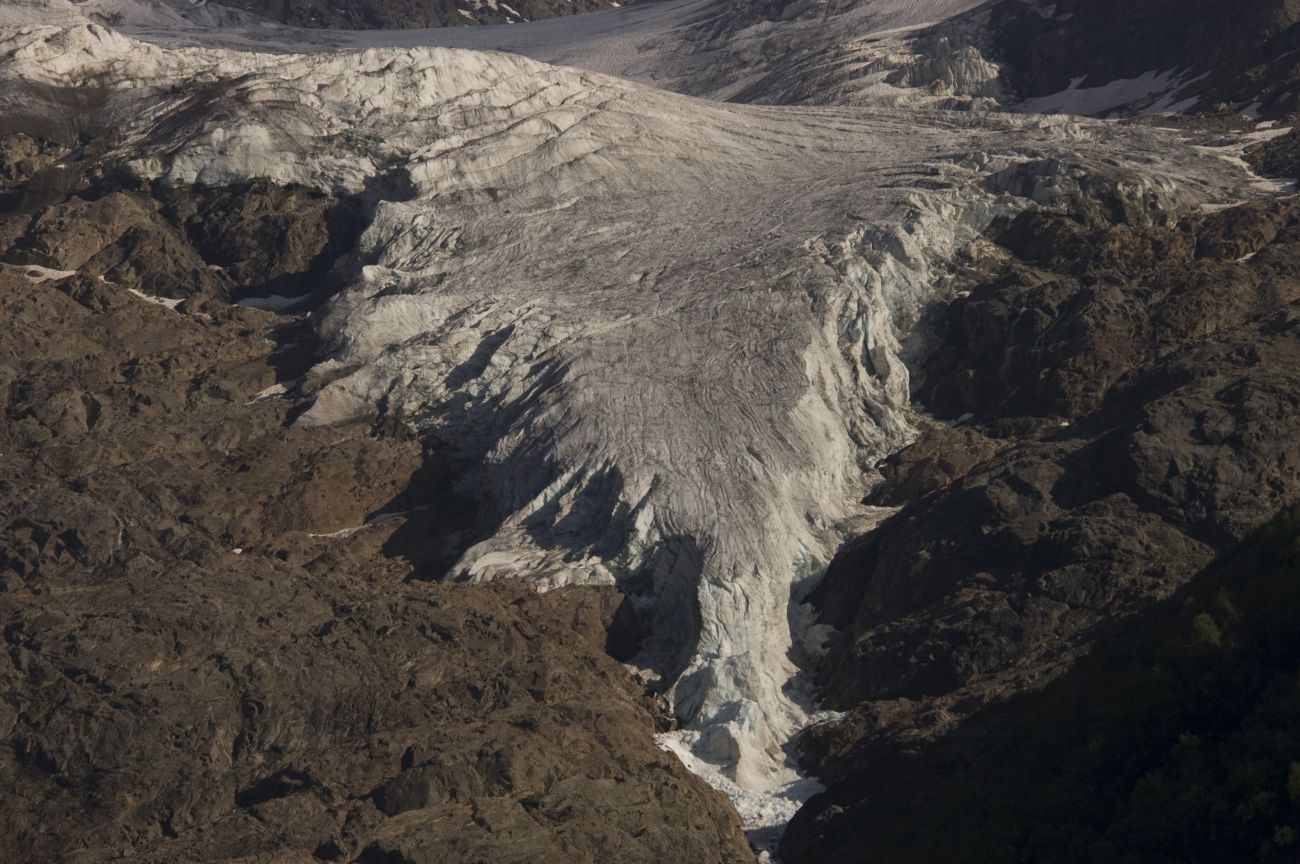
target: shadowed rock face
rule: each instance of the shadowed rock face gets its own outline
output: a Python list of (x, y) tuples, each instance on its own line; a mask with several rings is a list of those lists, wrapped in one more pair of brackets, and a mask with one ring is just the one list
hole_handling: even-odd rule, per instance
[(953, 303), (915, 386), (915, 396), (937, 419), (915, 444), (888, 460), (878, 501), (908, 503), (881, 529), (848, 546), (833, 562), (816, 598), (824, 621), (842, 630), (817, 673), (827, 702), (849, 713), (843, 721), (810, 730), (803, 743), (811, 766), (831, 779), (830, 790), (803, 810), (786, 835), (785, 854), (789, 861), (855, 861), (868, 831), (868, 792), (902, 749), (919, 748), (991, 700), (1050, 679), (1088, 647), (1095, 625), (1146, 609), (1300, 495), (1300, 210), (1285, 199), (1195, 215), (1175, 224), (1146, 226), (1028, 211), (990, 234), (998, 247), (979, 263), (970, 295)]
[(628, 4), (604, 0), (480, 0), (355, 0), (224, 0), (223, 5), (253, 13), (270, 20), (295, 26), (314, 28), (371, 29), (421, 28), (488, 24), (505, 24), (586, 13)]
[(1117, 861), (1290, 861), (1300, 814), (1295, 805), (1300, 745), (1293, 731), (1300, 705), (1300, 643), (1293, 637), (1300, 625), (1300, 508), (1289, 507), (1169, 598), (1138, 616), (1102, 627), (1095, 649), (1060, 679), (984, 710), (931, 746), (892, 753), (873, 764), (873, 776), (840, 802), (846, 818), (824, 820), (814, 849), (788, 850), (795, 860), (924, 864), (1042, 861), (1077, 864)]
[(1300, 70), (1300, 60), (1293, 53), (1300, 45), (1300, 5), (1293, 0), (1250, 0), (1227, 4), (1212, 0), (1155, 0), (1136, 4), (1115, 0), (1064, 0), (1026, 3), (1014, 0), (992, 6), (993, 55), (1002, 65), (1010, 88), (1022, 98), (1043, 97), (1068, 89), (1074, 81), (1082, 88), (1095, 88), (1120, 79), (1139, 79), (1148, 72), (1183, 75), (1185, 88), (1174, 100), (1192, 99), (1192, 110), (1209, 111), (1222, 103), (1237, 110), (1249, 106), (1269, 117), (1281, 117), (1300, 109), (1294, 83)]
[[(93, 177), (83, 177), (84, 163), (56, 164), (46, 144), (41, 155), (11, 162), (23, 183), (6, 192), (12, 213), (0, 233), (7, 243), (0, 260), (9, 265), (31, 265), (98, 278), (119, 287), (178, 301), (194, 296), (227, 301), (274, 296), (325, 296), (327, 271), (352, 245), (361, 228), (361, 205), (355, 198), (340, 198), (311, 189), (254, 181), (230, 187), (171, 189), (164, 184), (149, 185), (113, 174), (113, 180), (92, 185)], [(19, 153), (29, 152), (31, 139), (21, 133), (4, 139)], [(86, 187), (74, 196), (65, 185)]]
[(1244, 157), (1253, 167), (1256, 172), (1263, 176), (1287, 179), (1294, 181), (1300, 178), (1300, 133), (1294, 130), (1287, 134), (1247, 149)]
[(270, 184), (215, 189), (123, 188), (101, 180), (58, 203), (4, 218), (5, 262), (0, 265), (0, 412), (0, 633), (0, 770), (7, 782), (0, 818), (0, 859), (14, 862), (132, 860), (591, 861), (745, 861), (752, 857), (729, 802), (652, 743), (667, 723), (661, 709), (604, 650), (619, 598), (614, 589), (565, 589), (543, 596), (519, 584), (457, 585), (434, 582), (479, 533), (474, 510), (453, 491), (440, 455), (400, 428), (363, 419), (341, 428), (288, 426), (296, 401), (278, 395), (308, 368), (311, 334), (300, 319), (229, 305), (224, 298), (291, 278), (304, 294), (329, 288), (315, 262), (328, 259), (349, 201)]
[(24, 133), (16, 132), (0, 137), (0, 182), (7, 186), (27, 181), (31, 176), (54, 161), (58, 154), (58, 150), (48, 142), (36, 139)]

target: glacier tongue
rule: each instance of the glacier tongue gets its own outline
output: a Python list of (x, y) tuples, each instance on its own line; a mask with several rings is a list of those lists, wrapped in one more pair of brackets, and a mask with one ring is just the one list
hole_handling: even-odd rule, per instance
[[(382, 203), (360, 246), (364, 269), (321, 322), (339, 368), (355, 370), (327, 385), (305, 422), (332, 422), (377, 404), (456, 445), (482, 472), (471, 481), (494, 500), (500, 527), (461, 561), (467, 579), (528, 578), (545, 587), (576, 582), (617, 582), (643, 602), (654, 627), (639, 663), (672, 682), (678, 717), (697, 730), (696, 753), (727, 767), (741, 787), (759, 787), (784, 764), (783, 746), (805, 717), (786, 687), (795, 674), (787, 616), (792, 597), (833, 553), (864, 489), (864, 466), (906, 439), (907, 374), (897, 356), (896, 320), (912, 317), (929, 298), (927, 266), (978, 229), (994, 208), (988, 195), (957, 206), (907, 191), (881, 192), (877, 165), (905, 149), (942, 158), (952, 127), (940, 123), (927, 135), (811, 110), (797, 117), (706, 104), (618, 87), (613, 94), (601, 87), (545, 108), (516, 101), (478, 116), (472, 135), (452, 134), (412, 155), (405, 169), (417, 191), (411, 201)], [(889, 177), (895, 184), (920, 169), (916, 164)]]
[[(1157, 131), (1092, 122), (882, 106), (866, 109), (738, 106), (704, 101), (511, 55), (419, 47), (281, 56), (201, 48), (170, 49), (139, 43), (100, 27), (6, 30), (0, 50), (0, 109), (33, 123), (64, 111), (54, 93), (95, 85), (104, 89), (101, 124), (118, 126), (121, 153), (142, 177), (215, 184), (255, 176), (371, 195), (373, 221), (340, 272), (347, 286), (318, 317), (327, 355), (314, 373), (321, 389), (301, 423), (333, 423), (379, 411), (409, 424), (458, 453), (496, 529), (458, 563), (460, 579), (522, 578), (542, 587), (617, 583), (636, 603), (651, 632), (634, 663), (662, 681), (685, 728), (668, 743), (699, 769), (724, 777), (755, 822), (782, 821), (812, 787), (798, 784), (783, 749), (812, 709), (799, 687), (794, 626), (799, 601), (848, 531), (870, 515), (859, 504), (876, 460), (909, 439), (908, 382), (901, 340), (941, 291), (943, 264), (993, 219), (1032, 198), (1047, 201), (1080, 165), (1127, 163), (1136, 198), (1168, 200), (1214, 194), (1238, 181), (1236, 169)], [(15, 80), (49, 85), (19, 92)]]

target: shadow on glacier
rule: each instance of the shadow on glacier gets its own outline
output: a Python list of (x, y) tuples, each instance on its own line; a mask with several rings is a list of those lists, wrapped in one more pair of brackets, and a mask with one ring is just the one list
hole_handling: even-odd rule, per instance
[(704, 552), (697, 538), (681, 533), (650, 540), (638, 538), (635, 520), (649, 493), (636, 502), (628, 502), (624, 475), (617, 465), (607, 462), (596, 467), (579, 467), (558, 487), (548, 501), (525, 521), (524, 526), (537, 547), (562, 551), (566, 562), (574, 563), (590, 559), (602, 561), (611, 571), (623, 598), (608, 629), (606, 651), (616, 659), (648, 671), (666, 686), (676, 679), (692, 658), (701, 630), (698, 594), (704, 567)]
[[(489, 465), (488, 455), (494, 442), (513, 424), (531, 422), (543, 401), (541, 395), (560, 384), (566, 372), (562, 364), (553, 362), (536, 364), (531, 387), (517, 398), (489, 397), (477, 403), (451, 400), (420, 416), (400, 417), (388, 413), (389, 406), (381, 403), (379, 414), (386, 419), (384, 434), (413, 435), (416, 428), (442, 428), (443, 424), (428, 422), (435, 417), (448, 419), (445, 432), (433, 431), (421, 436), (424, 459), (401, 493), (369, 517), (373, 520), (400, 513), (408, 518), (380, 548), (383, 555), (404, 560), (411, 568), (410, 579), (438, 582), (455, 576), (455, 568), (467, 550), (496, 533), (513, 509), (493, 492), (498, 486), (492, 475), (509, 468)], [(487, 335), (469, 358), (447, 373), (448, 383), (464, 384), (484, 374), (497, 350), (509, 339), (509, 327)], [(484, 430), (486, 434), (473, 435), (456, 434), (456, 430)]]
[(608, 460), (566, 465), (555, 462), (545, 436), (534, 436), (506, 454), (495, 451), (498, 443), (523, 429), (540, 427), (567, 375), (568, 365), (555, 358), (538, 361), (527, 372), (527, 387), (507, 393), (483, 392), (476, 384), (489, 376), (500, 351), (511, 342), (515, 329), (509, 325), (484, 334), (469, 356), (445, 373), (438, 403), (411, 414), (382, 398), (377, 406), (383, 434), (413, 435), (415, 429), (431, 430), (421, 435), (423, 462), (400, 493), (372, 516), (372, 520), (400, 514), (404, 520), (380, 549), (387, 556), (404, 560), (411, 567), (409, 578), (423, 580), (472, 579), (462, 568), (465, 553), (504, 530), (508, 522), (527, 512), (518, 525), (537, 549), (554, 551), (565, 564), (609, 573), (623, 597), (607, 631), (607, 650), (614, 658), (638, 667), (666, 688), (681, 674), (694, 654), (701, 631), (699, 595), (707, 554), (701, 539), (650, 518), (650, 501), (658, 487), (657, 481), (640, 493), (630, 492), (621, 468)]
[(703, 572), (704, 553), (696, 538), (686, 535), (663, 537), (638, 565), (616, 577), (623, 599), (608, 630), (606, 651), (616, 659), (652, 672), (664, 690), (678, 679), (695, 654), (701, 630), (701, 616), (698, 596)]

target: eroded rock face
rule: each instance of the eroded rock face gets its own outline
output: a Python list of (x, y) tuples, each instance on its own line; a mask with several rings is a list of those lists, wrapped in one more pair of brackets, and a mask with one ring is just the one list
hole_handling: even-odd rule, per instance
[(200, 252), (208, 266), (221, 269), (232, 284), (235, 298), (281, 296), (288, 298), (316, 293), (316, 299), (321, 299), (325, 275), (341, 257), (350, 252), (364, 223), (364, 204), (353, 197), (340, 197), (302, 186), (286, 186), (255, 179), (245, 184), (213, 188), (185, 187), (178, 195), (162, 183), (153, 192), (163, 203), (170, 221), (181, 225), (186, 241)]
[(1293, 130), (1289, 133), (1249, 148), (1244, 155), (1246, 159), (1258, 173), (1264, 176), (1288, 179), (1294, 181), (1300, 178), (1300, 132)]
[(893, 861), (920, 863), (1038, 861), (1084, 864), (1105, 861), (1180, 861), (1194, 856), (1216, 861), (1287, 860), (1299, 815), (1286, 791), (1291, 765), (1299, 754), (1292, 730), (1300, 694), (1296, 681), (1300, 644), (1292, 637), (1300, 625), (1300, 511), (1291, 506), (1201, 572), (1171, 597), (1138, 616), (1106, 625), (1088, 656), (1046, 687), (1023, 693), (979, 713), (940, 740), (873, 763), (873, 781), (861, 787), (866, 800), (851, 803), (852, 817), (827, 821), (810, 860), (838, 862)]
[(129, 177), (81, 178), (84, 164), (74, 163), (56, 172), (72, 183), (72, 189), (40, 188), (42, 173), (9, 192), (16, 211), (3, 230), (9, 244), (1, 259), (9, 265), (32, 265), (54, 271), (75, 272), (151, 296), (177, 300), (196, 297), (227, 301), (274, 296), (324, 299), (328, 290), (326, 275), (339, 257), (350, 251), (362, 224), (361, 203), (349, 196), (339, 197), (299, 186), (285, 186), (257, 181), (233, 187), (171, 187), (164, 183), (149, 186)]
[(512, 24), (546, 18), (582, 14), (625, 4), (602, 0), (479, 0), (460, 2), (453, 0), (346, 0), (342, 2), (327, 2), (320, 0), (225, 0), (223, 5), (257, 14), (263, 18), (291, 25), (311, 28), (384, 29), (462, 26), (469, 24)]
[(15, 265), (35, 265), (59, 271), (79, 271), (149, 295), (180, 299), (197, 294), (227, 299), (228, 283), (210, 269), (199, 254), (162, 220), (153, 201), (128, 195), (113, 195), (99, 198), (76, 197), (40, 210), (31, 220), (26, 229), (4, 255), (4, 262)]
[(0, 183), (7, 185), (25, 182), (40, 170), (53, 163), (59, 154), (56, 147), (22, 132), (14, 132), (0, 137)]
[[(1148, 92), (1170, 93), (1162, 109), (1209, 111), (1219, 106), (1250, 110), (1253, 115), (1282, 118), (1300, 108), (1293, 84), (1300, 69), (1293, 55), (1300, 42), (1300, 6), (1292, 0), (1254, 0), (1233, 5), (1211, 0), (1158, 0), (1135, 6), (1114, 0), (1072, 0), (1025, 3), (1014, 0), (991, 6), (993, 39), (989, 54), (1002, 65), (1009, 88), (1021, 98), (1040, 99), (1068, 91), (1093, 99), (1100, 112), (1152, 107)], [(1111, 94), (1095, 90), (1090, 94), (1078, 91), (1111, 86)]]
[[(272, 185), (219, 189), (128, 190), (96, 185), (37, 214), (9, 217), (33, 225), (6, 255), (41, 254), (46, 264), (0, 264), (0, 312), (6, 348), (0, 364), (0, 613), (0, 771), (8, 780), (0, 817), (0, 858), (13, 862), (132, 860), (591, 861), (751, 861), (739, 820), (729, 803), (652, 742), (669, 720), (604, 648), (620, 596), (613, 589), (573, 588), (541, 596), (521, 584), (457, 585), (435, 582), (482, 529), (441, 468), (440, 454), (397, 426), (360, 418), (346, 427), (293, 427), (294, 399), (281, 397), (309, 365), (311, 332), (301, 321), (224, 303), (240, 266), (261, 279), (267, 265), (295, 271), (329, 245), (328, 211), (347, 202)], [(137, 245), (126, 258), (141, 287), (176, 284), (178, 259), (205, 273), (205, 255), (228, 254), (227, 267), (168, 303), (130, 292), (96, 257), (142, 231), (161, 241)]]
[[(823, 621), (843, 630), (819, 669), (828, 703), (849, 712), (843, 721), (812, 729), (804, 741), (810, 762), (836, 782), (793, 822), (785, 845), (787, 861), (854, 861), (856, 805), (903, 747), (920, 747), (994, 698), (1043, 682), (1067, 666), (1088, 644), (1093, 626), (1149, 607), (1300, 495), (1300, 213), (1289, 199), (1199, 214), (1167, 226), (1088, 221), (1037, 211), (1025, 212), (993, 234), (1005, 257), (947, 312), (947, 330), (925, 364), (917, 398), (939, 419), (969, 424), (954, 430), (939, 426), (888, 462), (879, 500), (909, 502), (882, 528), (846, 548), (834, 561), (818, 594)], [(947, 455), (939, 466), (931, 454), (941, 447)]]

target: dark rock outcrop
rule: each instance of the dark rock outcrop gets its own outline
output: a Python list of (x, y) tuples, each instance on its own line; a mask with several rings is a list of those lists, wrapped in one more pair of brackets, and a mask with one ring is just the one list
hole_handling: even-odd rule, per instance
[(1252, 106), (1265, 117), (1280, 118), (1300, 110), (1300, 93), (1293, 84), (1300, 76), (1300, 5), (1294, 0), (1247, 0), (1235, 4), (1210, 0), (1152, 0), (1138, 4), (1112, 0), (1056, 0), (1050, 3), (1007, 0), (992, 7), (996, 52), (1011, 90), (1023, 97), (1047, 96), (1067, 89), (1074, 83), (1083, 88), (1098, 87), (1122, 79), (1138, 79), (1150, 72), (1182, 75), (1183, 86), (1176, 100), (1194, 100), (1191, 110), (1210, 111), (1222, 106), (1238, 110)]
[(253, 13), (270, 20), (300, 27), (344, 29), (393, 29), (516, 23), (546, 18), (580, 14), (614, 7), (612, 0), (524, 0), (495, 2), (462, 0), (292, 0), (223, 0), (223, 5)]
[(1300, 509), (1289, 508), (1169, 599), (1143, 615), (1102, 629), (1091, 654), (1043, 690), (1026, 692), (981, 713), (929, 747), (892, 753), (852, 787), (839, 783), (815, 811), (816, 825), (800, 815), (786, 848), (787, 858), (840, 864), (865, 861), (906, 864), (1027, 861), (1069, 864), (1191, 860), (1281, 862), (1296, 860), (1294, 844), (1300, 825), (1300, 741), (1294, 732), (1300, 694)]
[(1069, 666), (1105, 623), (1140, 611), (1177, 589), (1205, 564), (1300, 496), (1300, 207), (1282, 199), (1191, 216), (1171, 226), (1114, 224), (1031, 210), (991, 234), (1005, 253), (948, 312), (946, 333), (918, 376), (917, 397), (938, 420), (966, 424), (956, 429), (930, 428), (915, 445), (887, 462), (876, 503), (907, 503), (887, 524), (846, 548), (834, 561), (816, 597), (823, 621), (842, 630), (817, 673), (827, 706), (848, 712), (842, 721), (813, 728), (802, 741), (808, 766), (831, 781), (830, 791), (806, 806), (787, 837), (787, 861), (854, 860), (851, 826), (871, 804), (865, 794), (903, 752), (953, 728), (990, 701), (1041, 684)]
[[(13, 265), (30, 265), (97, 278), (121, 288), (168, 299), (202, 297), (214, 300), (234, 300), (275, 295), (290, 297), (315, 294), (318, 301), (329, 288), (326, 277), (337, 259), (350, 249), (363, 224), (362, 204), (300, 187), (284, 187), (258, 180), (238, 187), (145, 188), (127, 179), (124, 184), (108, 178), (85, 178), (84, 182), (46, 202), (47, 194), (13, 193), (19, 203), (0, 236), (10, 241), (0, 260)], [(80, 179), (80, 168), (58, 172)]]
[(1293, 130), (1287, 134), (1259, 144), (1247, 149), (1244, 159), (1262, 176), (1288, 179), (1294, 181), (1300, 179), (1300, 132)]
[(290, 297), (308, 294), (322, 285), (323, 277), (341, 256), (350, 251), (363, 225), (363, 206), (359, 201), (336, 198), (308, 188), (280, 186), (260, 179), (235, 187), (172, 189), (160, 186), (153, 193), (162, 200), (169, 223), (181, 225), (186, 241), (201, 254), (208, 266), (220, 268), (232, 284), (235, 297), (278, 295)]
[(9, 185), (25, 182), (40, 170), (54, 163), (58, 155), (58, 148), (50, 142), (41, 141), (21, 132), (15, 132), (0, 137), (0, 184)]
[[(361, 422), (338, 428), (293, 427), (296, 385), (311, 361), (310, 330), (301, 319), (229, 305), (224, 298), (296, 281), (294, 290), (323, 290), (339, 233), (354, 230), (348, 203), (266, 184), (228, 190), (130, 189), (103, 182), (30, 213), (9, 214), (3, 236), (16, 237), (0, 266), (0, 453), (0, 775), (0, 861), (188, 861), (742, 861), (753, 859), (732, 805), (655, 745), (652, 736), (671, 721), (604, 647), (620, 598), (614, 589), (566, 589), (541, 596), (518, 584), (470, 585), (436, 581), (478, 532), (474, 506), (451, 491), (452, 465), (403, 430)], [(182, 301), (168, 306), (129, 289)]]

